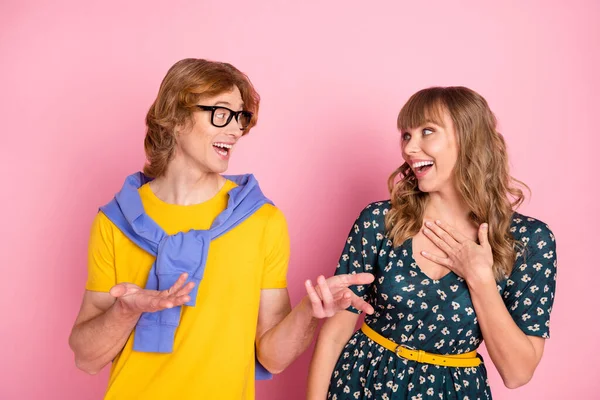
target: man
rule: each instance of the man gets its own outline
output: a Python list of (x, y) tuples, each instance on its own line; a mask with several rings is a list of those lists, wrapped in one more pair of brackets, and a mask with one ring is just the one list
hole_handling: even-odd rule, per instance
[(317, 279), (317, 288), (306, 282), (307, 296), (292, 310), (290, 305), (286, 277), (289, 254), (289, 239), (284, 215), (262, 194), (253, 175), (223, 177), (238, 140), (256, 124), (259, 98), (248, 78), (231, 65), (196, 59), (186, 59), (174, 64), (163, 80), (157, 98), (148, 112), (145, 148), (148, 161), (143, 173), (131, 174), (116, 197), (101, 209), (94, 222), (89, 245), (88, 279), (81, 309), (71, 333), (70, 342), (78, 367), (93, 375), (113, 361), (106, 399), (254, 399), (255, 359), (258, 377), (262, 372), (279, 373), (304, 351), (312, 339), (317, 319), (331, 316), (351, 305), (368, 313), (373, 313), (373, 308), (351, 292), (347, 286), (370, 283), (373, 279), (371, 274), (348, 275)]

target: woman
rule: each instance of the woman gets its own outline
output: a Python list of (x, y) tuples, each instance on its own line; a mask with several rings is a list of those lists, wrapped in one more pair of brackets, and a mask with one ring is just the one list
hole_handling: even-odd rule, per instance
[(342, 312), (325, 322), (319, 336), (310, 370), (308, 399), (491, 399), (485, 366), (476, 349), (484, 340), (491, 359), (508, 388), (517, 388), (530, 380), (542, 356), (545, 340), (549, 334), (549, 317), (553, 302), (556, 272), (555, 242), (551, 231), (544, 223), (513, 211), (523, 200), (523, 194), (509, 174), (506, 148), (503, 138), (496, 130), (496, 120), (483, 97), (464, 87), (437, 87), (423, 90), (412, 96), (400, 112), (398, 119), (404, 163), (391, 176), (388, 182), (392, 200), (370, 204), (363, 210), (353, 226), (337, 268), (336, 274), (371, 272), (376, 276), (373, 284), (355, 287), (356, 292), (375, 308), (375, 313), (366, 317), (360, 330), (353, 332), (358, 319), (357, 309)]
[(289, 255), (289, 238), (284, 216), (262, 193), (253, 175), (223, 176), (240, 140), (256, 124), (260, 98), (246, 76), (230, 64), (185, 58), (169, 70), (147, 115), (147, 132), (144, 144), (148, 162), (143, 173), (132, 174), (111, 202), (102, 207), (93, 224), (89, 246), (88, 279), (82, 306), (69, 340), (78, 367), (93, 375), (112, 361), (112, 368), (105, 399), (254, 399), (255, 356), (260, 378), (281, 372), (310, 344), (317, 320), (353, 305), (371, 313), (373, 309), (348, 289), (348, 285), (368, 283), (373, 279), (372, 275), (319, 277), (317, 288), (307, 285), (309, 294), (292, 311), (286, 286), (286, 277)]

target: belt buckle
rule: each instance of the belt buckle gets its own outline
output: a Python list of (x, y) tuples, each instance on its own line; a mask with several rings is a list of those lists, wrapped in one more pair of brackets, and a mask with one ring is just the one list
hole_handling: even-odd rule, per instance
[(398, 344), (395, 349), (395, 353), (398, 357), (402, 357), (400, 355), (400, 349), (403, 348), (404, 348), (411, 351), (416, 351), (416, 349), (415, 348), (405, 344)]

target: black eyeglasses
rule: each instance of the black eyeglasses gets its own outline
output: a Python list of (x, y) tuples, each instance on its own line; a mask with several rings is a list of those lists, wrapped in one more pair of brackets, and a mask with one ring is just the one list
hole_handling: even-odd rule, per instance
[(228, 125), (234, 117), (240, 127), (240, 130), (245, 130), (249, 125), (251, 121), (253, 114), (252, 112), (241, 110), (243, 111), (234, 111), (225, 107), (219, 106), (212, 106), (196, 105), (199, 109), (206, 111), (211, 111), (211, 124), (216, 127), (224, 127)]

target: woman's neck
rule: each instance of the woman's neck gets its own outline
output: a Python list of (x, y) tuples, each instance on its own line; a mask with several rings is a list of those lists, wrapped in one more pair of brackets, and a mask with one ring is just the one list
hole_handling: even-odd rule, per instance
[(470, 234), (473, 226), (470, 216), (471, 211), (461, 195), (456, 191), (445, 191), (443, 192), (437, 192), (429, 193), (424, 215), (424, 220), (433, 221), (440, 220), (461, 231), (468, 230)]

